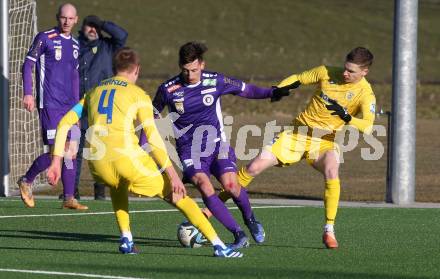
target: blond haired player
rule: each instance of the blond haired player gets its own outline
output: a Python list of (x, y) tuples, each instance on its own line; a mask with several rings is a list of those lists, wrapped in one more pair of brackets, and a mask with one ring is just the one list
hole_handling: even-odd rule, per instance
[[(370, 133), (375, 117), (375, 97), (369, 83), (365, 78), (373, 61), (373, 56), (367, 48), (357, 47), (347, 54), (345, 63), (343, 68), (337, 67), (320, 66), (304, 72), (290, 76), (282, 81), (277, 87), (282, 88), (288, 86), (293, 87), (301, 85), (316, 85), (316, 92), (310, 101), (306, 109), (293, 120), (293, 130), (285, 130), (278, 135), (270, 146), (266, 146), (262, 153), (239, 171), (238, 177), (240, 185), (247, 186), (259, 174), (266, 169), (273, 166), (289, 166), (305, 158), (317, 170), (323, 174), (325, 182), (324, 202), (325, 208), (325, 222), (323, 237), (323, 242), (327, 248), (337, 248), (338, 244), (334, 231), (334, 226), (340, 194), (340, 182), (338, 173), (339, 167), (339, 155), (337, 145), (334, 141), (336, 131), (341, 130), (344, 125), (350, 125), (365, 133)], [(360, 118), (354, 117), (358, 113), (362, 114)]]
[[(121, 234), (119, 252), (126, 254), (133, 254), (137, 253), (130, 230), (128, 206), (128, 192), (150, 197), (157, 196), (177, 207), (193, 225), (199, 228), (208, 240), (213, 244), (215, 257), (241, 257), (243, 254), (226, 247), (217, 234), (196, 203), (186, 195), (186, 190), (170, 161), (163, 142), (154, 124), (153, 109), (150, 97), (139, 87), (135, 85), (140, 71), (140, 59), (138, 54), (132, 49), (126, 47), (119, 50), (115, 55), (113, 65), (117, 76), (102, 81), (96, 88), (86, 94), (82, 100), (62, 118), (57, 130), (54, 154), (48, 173), (48, 179), (51, 184), (56, 184), (60, 177), (60, 173), (67, 133), (71, 126), (79, 120), (83, 112), (87, 111), (89, 126), (86, 136), (90, 144), (89, 153), (89, 167), (96, 181), (101, 182), (109, 186), (114, 210)], [(140, 122), (150, 144), (151, 156), (138, 145), (138, 138), (135, 133), (135, 123)]]

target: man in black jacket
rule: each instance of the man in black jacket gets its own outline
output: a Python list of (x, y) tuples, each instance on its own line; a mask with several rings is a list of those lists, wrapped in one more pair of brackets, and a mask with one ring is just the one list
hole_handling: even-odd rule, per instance
[[(80, 100), (86, 92), (97, 86), (100, 81), (113, 76), (112, 63), (113, 54), (119, 49), (124, 46), (128, 36), (127, 31), (110, 21), (104, 21), (95, 15), (90, 15), (84, 18), (81, 30), (79, 34), (80, 49), (79, 60), (80, 88)], [(82, 155), (85, 139), (85, 133), (88, 127), (87, 122), (87, 118), (81, 120), (81, 139), (77, 158), (77, 169), (75, 185), (75, 192), (78, 197), (78, 187), (81, 169), (82, 159)], [(100, 200), (105, 199), (105, 186), (96, 182), (94, 185), (94, 196), (96, 200)], [(103, 36), (104, 32), (110, 36)]]

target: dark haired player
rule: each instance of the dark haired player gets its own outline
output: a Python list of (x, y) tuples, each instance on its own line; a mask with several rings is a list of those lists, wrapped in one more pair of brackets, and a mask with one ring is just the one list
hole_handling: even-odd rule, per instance
[(289, 94), (289, 88), (261, 88), (221, 74), (205, 70), (205, 62), (202, 55), (208, 50), (204, 44), (197, 42), (188, 42), (180, 47), (179, 54), (179, 64), (181, 73), (160, 85), (153, 101), (154, 108), (160, 113), (167, 106), (170, 113), (176, 113), (179, 117), (174, 117), (173, 124), (175, 129), (176, 149), (183, 167), (184, 180), (192, 183), (200, 190), (204, 203), (210, 211), (234, 236), (234, 243), (230, 246), (235, 249), (249, 246), (248, 238), (225, 205), (216, 194), (209, 176), (213, 175), (221, 184), (223, 188), (231, 197), (240, 210), (244, 220), (254, 239), (258, 243), (262, 243), (265, 238), (265, 233), (262, 225), (256, 220), (249, 201), (247, 191), (238, 184), (236, 174), (237, 170), (235, 154), (233, 148), (229, 146), (223, 128), (223, 119), (221, 105), (221, 96), (229, 94), (251, 99), (258, 99), (271, 98), (276, 101)]

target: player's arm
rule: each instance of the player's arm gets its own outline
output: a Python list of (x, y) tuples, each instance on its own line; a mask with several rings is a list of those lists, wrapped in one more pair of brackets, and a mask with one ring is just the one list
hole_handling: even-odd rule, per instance
[(247, 84), (240, 80), (228, 77), (218, 76), (218, 82), (222, 84), (222, 95), (228, 94), (232, 94), (238, 96), (249, 99), (264, 99), (272, 97), (272, 93), (273, 89), (271, 88), (264, 88), (251, 84)]
[(360, 131), (364, 133), (369, 134), (371, 133), (375, 118), (375, 114), (376, 100), (374, 94), (369, 94), (363, 98), (361, 102), (361, 108), (362, 118), (352, 117), (351, 122), (350, 120), (349, 124), (355, 127)]
[(79, 64), (77, 64), (72, 73), (72, 85), (74, 97), (76, 102), (78, 102), (80, 97), (80, 83), (79, 68)]
[(152, 156), (160, 168), (164, 169), (172, 165), (168, 155), (166, 149), (165, 145), (161, 137), (155, 124), (153, 112), (153, 107), (152, 103), (150, 99), (147, 95), (143, 95), (141, 102), (145, 103), (146, 107), (140, 108), (137, 113), (137, 119), (142, 125), (144, 133), (145, 133), (146, 139), (151, 147), (152, 152)]
[(25, 58), (22, 68), (22, 77), (24, 94), (23, 99), (23, 104), (26, 110), (33, 111), (35, 107), (35, 99), (32, 94), (33, 90), (33, 80), (32, 73), (34, 66), (36, 62), (44, 51), (45, 49), (45, 41), (42, 34), (38, 34), (35, 38)]
[(328, 100), (330, 104), (325, 107), (333, 113), (330, 114), (339, 116), (345, 123), (355, 127), (360, 131), (367, 134), (371, 133), (371, 132), (375, 117), (375, 98), (374, 94), (369, 94), (361, 100), (361, 108), (362, 118), (358, 118), (350, 115), (346, 109), (340, 105), (334, 100), (330, 99)]
[(54, 150), (53, 155), (62, 157), (64, 156), (65, 144), (68, 132), (71, 127), (78, 122), (78, 121), (82, 116), (84, 111), (84, 107), (85, 99), (83, 98), (66, 114), (62, 118), (57, 127), (57, 130), (55, 140)]
[[(166, 90), (161, 85), (157, 90), (155, 96), (153, 100), (153, 110), (154, 118), (157, 119), (160, 117), (160, 114), (163, 110), (166, 104), (164, 92), (163, 90)], [(139, 137), (139, 144), (142, 148), (147, 142), (147, 138), (143, 130), (142, 130)]]
[(279, 88), (295, 84), (296, 82), (298, 85), (308, 85), (317, 83), (321, 80), (325, 79), (328, 76), (326, 67), (324, 66), (320, 66), (304, 72), (303, 72), (299, 74), (294, 74), (282, 80), (277, 86)]
[(283, 97), (290, 95), (290, 90), (298, 87), (300, 84), (298, 81), (283, 87), (262, 88), (252, 84), (246, 84), (245, 89), (237, 94), (238, 96), (250, 99), (261, 99), (270, 98), (272, 102), (280, 101)]
[(166, 97), (166, 90), (164, 86), (162, 85), (158, 87), (158, 88), (152, 102), (153, 106), (153, 111), (155, 119), (156, 118), (158, 118), (160, 114), (163, 110), (167, 104)]
[(155, 124), (154, 119), (152, 105), (151, 101), (149, 97), (145, 95), (145, 97), (143, 101), (147, 103), (147, 108), (142, 108), (138, 110), (138, 119), (142, 124), (145, 135), (147, 140), (151, 147), (152, 152), (152, 156), (161, 169), (165, 169), (164, 170), (169, 180), (173, 190), (173, 193), (179, 196), (186, 196), (186, 189), (183, 184), (180, 178), (174, 168), (171, 162), (167, 153), (165, 145), (161, 137)]
[(274, 87), (273, 93), (271, 98), (271, 102), (275, 102), (281, 100), (281, 98), (290, 94), (290, 90), (298, 88), (300, 85), (305, 84), (305, 85), (314, 84), (318, 82), (322, 79), (326, 77), (327, 71), (325, 66), (320, 66), (313, 69), (303, 72), (299, 74), (294, 74), (288, 77), (281, 81), (278, 85)]
[(56, 133), (54, 149), (51, 164), (48, 170), (47, 175), (48, 180), (51, 185), (56, 185), (61, 175), (61, 166), (64, 154), (66, 140), (69, 129), (80, 119), (84, 111), (84, 106), (85, 100), (83, 99), (78, 103), (65, 115), (63, 117), (57, 127), (57, 133)]

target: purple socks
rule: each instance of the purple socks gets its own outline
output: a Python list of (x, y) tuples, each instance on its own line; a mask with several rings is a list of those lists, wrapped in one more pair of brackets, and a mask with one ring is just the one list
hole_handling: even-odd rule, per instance
[[(75, 181), (77, 162), (76, 158), (67, 163), (66, 167), (66, 162), (63, 162), (62, 167), (62, 171), (61, 178), (63, 185), (63, 190), (65, 198), (73, 197), (74, 193)], [(32, 183), (35, 179), (38, 174), (46, 170), (50, 166), (51, 162), (51, 157), (50, 153), (44, 153), (35, 159), (31, 166), (25, 175), (26, 183)]]
[(77, 159), (72, 159), (67, 162), (64, 159), (62, 166), (61, 178), (63, 186), (63, 190), (64, 196), (66, 200), (74, 196), (75, 182), (76, 177)]
[(32, 183), (35, 179), (38, 174), (44, 171), (50, 166), (51, 162), (51, 158), (50, 153), (46, 153), (42, 154), (34, 160), (31, 166), (27, 172), (26, 171), (25, 178), (27, 183)]
[(205, 204), (218, 221), (231, 232), (234, 233), (239, 232), (237, 231), (242, 231), (240, 227), (231, 214), (225, 205), (218, 197), (215, 193), (214, 195), (213, 195), (209, 197), (203, 197), (203, 200)]
[(245, 188), (241, 187), (241, 189), (240, 194), (238, 198), (233, 197), (232, 196), (233, 200), (242, 213), (243, 217), (243, 218), (245, 221), (251, 219), (253, 215), (252, 209), (250, 204), (249, 199), (247, 192)]

